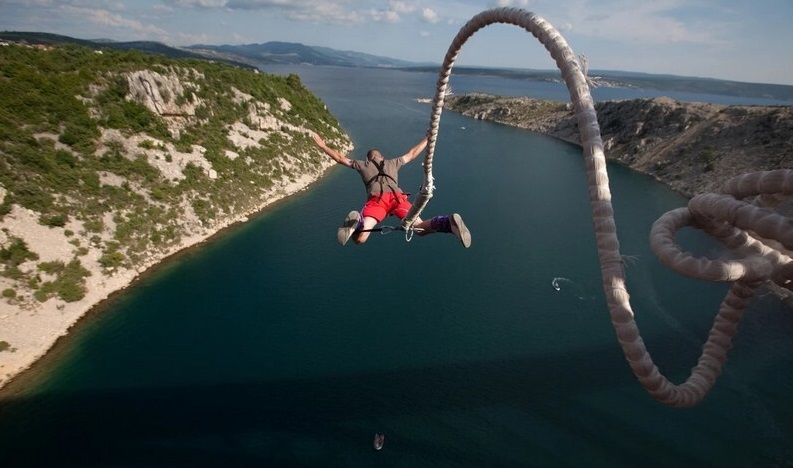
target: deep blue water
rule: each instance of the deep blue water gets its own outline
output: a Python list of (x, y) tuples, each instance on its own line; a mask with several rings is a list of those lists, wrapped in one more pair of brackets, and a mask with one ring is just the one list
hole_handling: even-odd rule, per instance
[[(766, 293), (755, 300), (742, 325), (723, 375), (705, 402), (693, 409), (670, 409), (652, 400), (636, 382), (617, 345), (602, 294), (580, 149), (540, 135), (444, 112), (434, 168), (437, 190), (424, 215), (460, 211), (473, 233), (473, 246), (466, 251), (450, 236), (436, 235), (407, 242), (399, 233), (373, 237), (365, 246), (337, 246), (334, 231), (348, 210), (359, 207), (364, 193), (357, 173), (339, 167), (314, 186), (158, 269), (86, 320), (0, 404), (0, 463), (4, 466), (447, 466), (645, 466), (791, 466), (793, 459), (793, 320), (790, 311)], [(683, 278), (659, 265), (648, 248), (649, 227), (663, 212), (685, 205), (685, 199), (647, 177), (613, 165), (609, 171), (622, 253), (636, 258), (628, 267), (629, 292), (645, 342), (663, 374), (681, 383), (694, 365), (727, 286)], [(321, 97), (356, 142), (356, 158), (375, 145), (388, 155), (402, 154), (424, 135), (431, 109), (414, 98), (432, 96), (436, 77), (429, 74), (335, 68), (284, 67), (267, 71), (298, 73), (306, 85)], [(496, 79), (452, 79), (455, 91), (477, 90), (503, 94), (517, 84)], [(696, 232), (684, 231), (680, 239), (689, 250), (720, 256), (720, 247)], [(417, 162), (403, 169), (400, 180), (407, 191), (416, 191), (422, 170)], [(560, 90), (538, 83), (523, 95), (560, 95)], [(386, 434), (385, 448), (375, 452), (371, 441), (377, 432)]]

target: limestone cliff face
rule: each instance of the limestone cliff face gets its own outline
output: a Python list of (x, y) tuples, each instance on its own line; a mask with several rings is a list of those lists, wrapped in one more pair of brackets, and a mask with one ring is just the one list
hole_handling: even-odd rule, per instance
[[(189, 91), (189, 97), (178, 104), (177, 99), (185, 95), (187, 91), (181, 77), (176, 74), (176, 70), (172, 69), (164, 74), (153, 70), (138, 70), (126, 74), (129, 92), (127, 98), (139, 102), (152, 111), (162, 116), (194, 116), (198, 99), (193, 91)], [(199, 72), (189, 69), (183, 69), (184, 79), (203, 79)]]
[[(641, 172), (649, 174), (688, 197), (701, 193), (717, 191), (728, 178), (749, 172), (793, 167), (793, 106), (728, 106), (700, 103), (683, 103), (667, 98), (598, 102), (596, 107), (606, 158), (623, 163)], [(477, 94), (450, 96), (445, 103), (446, 108), (474, 118), (493, 121), (542, 133), (576, 144), (581, 144), (573, 111), (565, 105), (526, 98), (508, 98)]]

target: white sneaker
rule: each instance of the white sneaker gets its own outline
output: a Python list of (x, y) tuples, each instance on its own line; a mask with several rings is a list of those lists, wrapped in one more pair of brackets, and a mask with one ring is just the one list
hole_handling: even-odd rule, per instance
[(469, 248), (471, 244), (471, 236), (470, 232), (465, 225), (460, 214), (455, 213), (450, 216), (451, 226), (451, 230), (454, 235), (459, 239), (465, 248)]
[(360, 221), (360, 215), (358, 211), (351, 211), (347, 216), (342, 224), (338, 229), (337, 234), (337, 240), (340, 245), (344, 246), (354, 233), (358, 226)]

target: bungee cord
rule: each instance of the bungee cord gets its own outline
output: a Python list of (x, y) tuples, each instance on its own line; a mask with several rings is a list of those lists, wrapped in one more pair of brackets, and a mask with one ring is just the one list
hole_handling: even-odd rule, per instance
[[(521, 27), (538, 39), (550, 53), (561, 73), (570, 95), (580, 134), (603, 286), (613, 327), (624, 355), (638, 381), (653, 398), (671, 407), (691, 407), (700, 403), (714, 385), (725, 362), (739, 323), (756, 288), (764, 283), (772, 283), (793, 291), (793, 220), (775, 212), (772, 207), (793, 198), (793, 169), (746, 174), (728, 181), (721, 193), (700, 195), (692, 199), (687, 207), (669, 211), (656, 221), (650, 233), (651, 247), (662, 263), (682, 275), (705, 280), (733, 282), (720, 307), (696, 365), (685, 383), (674, 385), (659, 372), (643, 342), (630, 305), (625, 276), (623, 257), (620, 253), (602, 139), (585, 68), (588, 64), (584, 56), (577, 59), (561, 34), (547, 21), (533, 13), (518, 8), (497, 8), (477, 14), (461, 28), (448, 49), (439, 74), (430, 121), (422, 187), (401, 225), (408, 231), (431, 199), (435, 188), (432, 170), (440, 119), (453, 66), (464, 43), (480, 29), (495, 23), (511, 24)], [(697, 258), (681, 249), (675, 241), (675, 232), (687, 226), (701, 229), (727, 246), (736, 256), (735, 260), (721, 261)], [(756, 197), (751, 203), (742, 199)]]

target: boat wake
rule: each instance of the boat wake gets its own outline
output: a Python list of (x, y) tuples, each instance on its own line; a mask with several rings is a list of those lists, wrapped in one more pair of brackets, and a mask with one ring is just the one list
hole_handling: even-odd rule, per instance
[(552, 287), (558, 292), (563, 292), (575, 295), (580, 300), (590, 300), (594, 299), (594, 296), (588, 296), (582, 287), (575, 282), (565, 277), (554, 277), (551, 283)]
[(375, 450), (380, 450), (383, 448), (384, 442), (384, 438), (385, 440), (384, 434), (382, 434), (376, 433), (374, 439), (374, 446)]

